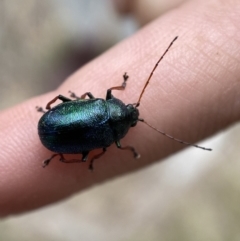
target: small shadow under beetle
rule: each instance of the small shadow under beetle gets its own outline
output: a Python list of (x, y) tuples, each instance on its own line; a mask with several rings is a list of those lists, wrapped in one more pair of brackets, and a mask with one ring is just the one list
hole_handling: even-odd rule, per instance
[[(128, 132), (129, 128), (136, 126), (137, 122), (142, 122), (159, 133), (173, 140), (183, 144), (193, 146), (204, 150), (211, 151), (211, 149), (192, 144), (173, 137), (164, 132), (157, 129), (139, 117), (139, 112), (138, 108), (144, 92), (149, 83), (152, 76), (158, 65), (171, 47), (178, 37), (175, 37), (153, 68), (143, 88), (138, 100), (136, 104), (129, 104), (125, 105), (122, 101), (116, 98), (112, 94), (112, 90), (124, 90), (129, 76), (125, 73), (123, 76), (123, 81), (122, 85), (113, 87), (107, 90), (106, 96), (106, 100), (99, 98), (95, 98), (89, 91), (78, 97), (71, 91), (71, 96), (74, 100), (61, 95), (57, 96), (48, 103), (46, 107), (47, 111), (40, 107), (36, 107), (38, 111), (44, 113), (40, 119), (38, 125), (38, 133), (41, 141), (44, 146), (55, 153), (48, 159), (43, 162), (43, 167), (46, 167), (54, 157), (59, 156), (61, 162), (67, 163), (82, 162), (86, 162), (88, 157), (89, 152), (95, 149), (102, 148), (102, 152), (92, 157), (88, 168), (93, 171), (93, 165), (94, 161), (102, 156), (106, 151), (107, 147), (115, 143), (118, 149), (131, 151), (135, 158), (141, 157), (132, 146), (128, 146), (122, 147), (120, 141)], [(66, 160), (62, 154), (82, 154), (82, 159), (78, 159)], [(63, 102), (54, 107), (50, 106), (59, 99)], [(90, 99), (85, 99), (87, 97)]]

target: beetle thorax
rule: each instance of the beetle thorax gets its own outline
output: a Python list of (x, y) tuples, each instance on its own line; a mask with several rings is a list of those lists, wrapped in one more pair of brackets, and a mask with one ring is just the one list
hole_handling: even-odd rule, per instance
[(122, 101), (116, 98), (113, 98), (107, 101), (108, 102), (109, 114), (110, 120), (116, 124), (118, 123), (125, 126), (126, 130), (127, 129), (136, 125), (138, 120), (139, 115), (139, 111), (138, 110), (133, 104), (129, 104), (125, 105)]
[(109, 122), (113, 131), (115, 140), (119, 140), (124, 137), (127, 133), (130, 127), (132, 127), (136, 125), (138, 121), (139, 112), (138, 111), (136, 107), (135, 107), (131, 104), (125, 105), (122, 101), (118, 99), (113, 97), (112, 99), (107, 100), (108, 105), (109, 117)]

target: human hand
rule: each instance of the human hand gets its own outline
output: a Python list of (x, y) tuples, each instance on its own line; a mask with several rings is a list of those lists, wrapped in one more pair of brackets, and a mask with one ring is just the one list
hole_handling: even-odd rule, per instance
[[(122, 82), (122, 75), (126, 70), (130, 77), (125, 91), (121, 92), (116, 91), (112, 94), (127, 103), (135, 103), (153, 66), (173, 38), (178, 34), (179, 38), (156, 71), (145, 93), (139, 108), (141, 117), (153, 125), (178, 138), (191, 142), (195, 142), (209, 136), (239, 120), (240, 114), (239, 50), (240, 46), (239, 42), (240, 36), (238, 28), (240, 12), (238, 1), (211, 1), (207, 3), (199, 1), (192, 1), (166, 14), (153, 22), (128, 39), (117, 45), (79, 70), (71, 76), (55, 91), (32, 99), (0, 113), (0, 154), (1, 158), (0, 167), (0, 214), (5, 215), (34, 209), (69, 196), (74, 193), (111, 178), (146, 166), (177, 151), (184, 146), (167, 139), (140, 123), (128, 133), (122, 142), (127, 145), (133, 145), (143, 157), (136, 162), (130, 153), (119, 151), (114, 145), (110, 147), (104, 157), (96, 161), (94, 173), (88, 171), (88, 163), (65, 165), (55, 160), (45, 169), (41, 168), (42, 162), (52, 154), (41, 145), (37, 132), (37, 123), (41, 115), (35, 111), (35, 106), (44, 106), (54, 97), (59, 94), (68, 95), (69, 89), (80, 95), (89, 90), (96, 96), (104, 98), (107, 89)], [(92, 151), (91, 156), (100, 151)], [(70, 155), (65, 156), (70, 159)]]

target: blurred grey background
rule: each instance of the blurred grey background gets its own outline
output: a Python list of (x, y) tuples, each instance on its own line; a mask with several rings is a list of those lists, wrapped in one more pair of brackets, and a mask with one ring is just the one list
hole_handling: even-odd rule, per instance
[[(0, 221), (0, 241), (28, 241), (32, 240), (59, 241), (64, 240), (77, 241), (81, 240), (88, 241), (96, 240), (133, 241), (157, 240), (178, 241), (205, 241), (240, 240), (240, 154), (239, 150), (240, 142), (240, 127), (237, 125), (201, 144), (215, 149), (211, 154), (194, 148), (190, 148), (164, 161), (148, 168), (95, 187), (60, 203), (26, 214), (5, 219)], [(138, 28), (138, 22), (130, 15), (120, 16), (113, 7), (113, 2), (109, 0), (44, 0), (40, 1), (32, 0), (0, 0), (0, 94), (1, 98), (0, 109), (9, 107), (31, 97), (54, 89), (69, 75), (84, 64), (118, 42), (135, 32)]]

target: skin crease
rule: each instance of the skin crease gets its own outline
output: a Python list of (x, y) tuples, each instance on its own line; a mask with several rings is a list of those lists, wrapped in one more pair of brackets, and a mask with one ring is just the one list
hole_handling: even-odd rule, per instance
[[(102, 158), (96, 161), (94, 174), (88, 171), (88, 163), (74, 164), (64, 164), (54, 159), (46, 169), (41, 168), (42, 161), (48, 158), (52, 153), (44, 148), (40, 142), (37, 132), (37, 124), (41, 114), (35, 111), (35, 106), (44, 106), (58, 94), (69, 96), (68, 91), (72, 90), (79, 95), (90, 90), (94, 96), (105, 98), (107, 88), (121, 84), (123, 72), (127, 71), (130, 77), (125, 91), (114, 91), (113, 95), (128, 103), (136, 102), (147, 78), (158, 59), (175, 36), (180, 36), (157, 69), (143, 97), (139, 108), (141, 117), (156, 127), (178, 138), (191, 142), (195, 142), (211, 135), (238, 121), (240, 117), (240, 24), (240, 6), (237, 1), (215, 1), (201, 2), (196, 1), (187, 3), (156, 20), (148, 25), (131, 37), (120, 43), (82, 68), (71, 76), (56, 91), (34, 98), (0, 113), (0, 177), (0, 215), (4, 216), (38, 208), (65, 198), (74, 193), (122, 174), (130, 172), (146, 166), (179, 150), (185, 146), (168, 139), (150, 129), (142, 123), (138, 123), (136, 127), (132, 128), (122, 141), (122, 145), (133, 145), (141, 155), (141, 159), (135, 160), (130, 152), (118, 150), (113, 144)], [(77, 156), (66, 155), (67, 160)], [(101, 151), (95, 150), (89, 157)], [(196, 152), (202, 151), (196, 148)]]

